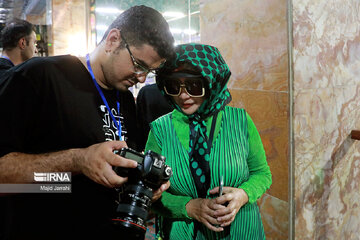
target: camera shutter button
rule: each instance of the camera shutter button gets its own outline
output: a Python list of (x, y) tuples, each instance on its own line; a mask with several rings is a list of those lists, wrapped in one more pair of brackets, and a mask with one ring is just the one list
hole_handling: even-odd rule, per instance
[(172, 174), (172, 171), (170, 167), (168, 165), (165, 170), (166, 175), (169, 176)]

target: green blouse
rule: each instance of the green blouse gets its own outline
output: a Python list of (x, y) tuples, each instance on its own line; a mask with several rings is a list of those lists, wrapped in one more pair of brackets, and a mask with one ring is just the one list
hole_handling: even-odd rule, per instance
[[(249, 150), (247, 159), (247, 163), (249, 170), (249, 177), (247, 181), (243, 182), (240, 186), (247, 194), (249, 198), (249, 204), (251, 204), (261, 197), (270, 186), (272, 182), (270, 169), (267, 163), (265, 153), (260, 136), (250, 116), (246, 112), (248, 136)], [(160, 200), (153, 204), (153, 210), (166, 217), (173, 218), (189, 218), (186, 211), (186, 204), (193, 198), (189, 196), (182, 196), (174, 195), (168, 192), (164, 192)], [(171, 115), (171, 120), (178, 138), (185, 150), (189, 148), (189, 128), (187, 116), (176, 110), (170, 113)], [(151, 150), (158, 153), (162, 152), (161, 148), (158, 143), (152, 130), (150, 131), (146, 147), (146, 151)], [(220, 131), (223, 114), (222, 110), (218, 115), (215, 127), (214, 136), (214, 142)], [(208, 137), (209, 135), (213, 117), (209, 117), (206, 121)]]

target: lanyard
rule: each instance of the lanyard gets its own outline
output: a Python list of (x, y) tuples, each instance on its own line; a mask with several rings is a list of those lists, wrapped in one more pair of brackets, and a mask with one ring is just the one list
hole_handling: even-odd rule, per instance
[(93, 73), (93, 71), (90, 64), (90, 58), (88, 53), (86, 56), (86, 58), (87, 66), (90, 74), (95, 85), (103, 101), (103, 102), (106, 106), (110, 116), (111, 116), (113, 122), (118, 130), (119, 140), (123, 140), (121, 136), (122, 129), (121, 125), (120, 114), (120, 104), (118, 100), (119, 96), (119, 91), (117, 91), (117, 102), (116, 100), (117, 106), (117, 112), (119, 115), (119, 121), (117, 122), (113, 114), (112, 113), (107, 101), (100, 87), (97, 82)]
[(6, 56), (2, 55), (1, 58), (5, 58), (6, 59), (14, 66), (15, 66), (11, 60)]

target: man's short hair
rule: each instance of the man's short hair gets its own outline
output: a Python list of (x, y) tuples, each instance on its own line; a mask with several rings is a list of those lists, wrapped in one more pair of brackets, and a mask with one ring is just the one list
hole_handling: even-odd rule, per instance
[(19, 40), (24, 37), (26, 38), (27, 44), (29, 44), (29, 37), (34, 29), (33, 25), (30, 23), (24, 20), (18, 19), (14, 19), (6, 24), (6, 25), (1, 32), (1, 40), (4, 51), (5, 50), (11, 49), (17, 46)]
[[(148, 44), (153, 47), (160, 57), (168, 59), (173, 55), (174, 49), (174, 39), (170, 31), (168, 23), (166, 21), (160, 13), (154, 9), (143, 5), (132, 7), (120, 14), (109, 27), (105, 33), (101, 41), (104, 41), (111, 29), (115, 28), (121, 30), (121, 35), (122, 33), (128, 44), (137, 47), (144, 44)], [(120, 46), (122, 49), (125, 45), (123, 41)]]

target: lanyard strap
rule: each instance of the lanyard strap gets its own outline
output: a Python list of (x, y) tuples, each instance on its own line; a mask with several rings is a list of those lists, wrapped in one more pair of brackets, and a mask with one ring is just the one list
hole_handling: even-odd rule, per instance
[(105, 104), (110, 116), (111, 116), (113, 122), (118, 130), (119, 140), (123, 140), (121, 135), (122, 129), (120, 117), (120, 103), (118, 99), (119, 97), (119, 91), (117, 91), (117, 102), (116, 100), (117, 106), (117, 112), (119, 115), (119, 121), (117, 122), (114, 116), (102, 91), (94, 76), (93, 71), (90, 64), (90, 58), (88, 53), (86, 56), (86, 58), (87, 66), (90, 74), (94, 83), (94, 84), (98, 91), (101, 97), (104, 104)]
[(13, 62), (6, 56), (2, 55), (1, 58), (5, 58), (6, 59), (14, 66), (15, 66)]

